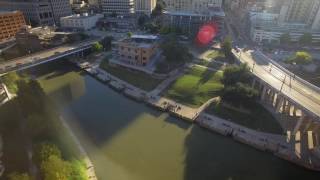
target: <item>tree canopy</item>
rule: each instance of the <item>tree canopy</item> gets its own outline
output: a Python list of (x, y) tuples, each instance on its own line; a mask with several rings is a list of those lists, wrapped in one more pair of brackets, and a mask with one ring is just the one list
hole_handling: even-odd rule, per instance
[(313, 59), (311, 54), (307, 52), (303, 51), (300, 51), (296, 52), (294, 56), (289, 58), (289, 59), (286, 60), (286, 63), (294, 64), (303, 65), (312, 63)]
[(156, 6), (152, 11), (151, 15), (152, 17), (156, 17), (161, 15), (166, 5), (165, 4), (163, 0), (157, 0)]
[(249, 85), (250, 81), (251, 81), (250, 72), (248, 67), (247, 64), (242, 64), (239, 66), (234, 66), (236, 65), (229, 66), (225, 69), (224, 74), (222, 80), (223, 85), (224, 83), (224, 87), (222, 95), (222, 99), (232, 103), (233, 104), (238, 105), (242, 104), (243, 105), (250, 105), (255, 100), (258, 95), (258, 92)]
[(289, 44), (291, 41), (291, 37), (289, 33), (285, 33), (281, 35), (280, 38), (280, 44)]
[(226, 86), (232, 86), (236, 84), (237, 82), (248, 83), (250, 80), (250, 72), (248, 67), (247, 64), (241, 64), (240, 66), (232, 65), (225, 68), (224, 73), (222, 80), (223, 84)]
[(312, 43), (312, 35), (310, 33), (306, 33), (302, 35), (299, 39), (299, 43), (303, 45), (307, 45)]
[(165, 56), (167, 61), (170, 62), (184, 62), (190, 60), (190, 54), (187, 47), (177, 42), (176, 40), (172, 39), (165, 42), (161, 45), (161, 47), (163, 51), (164, 56)]
[(103, 45), (99, 42), (95, 42), (92, 47), (94, 51), (99, 52), (101, 52), (103, 49)]
[(61, 152), (59, 148), (54, 144), (46, 142), (39, 144), (37, 144), (35, 148), (36, 151), (35, 155), (35, 159), (38, 164), (41, 164), (41, 162), (46, 161), (48, 160), (50, 156), (55, 156), (59, 158), (61, 158)]
[(58, 180), (56, 179), (63, 180), (68, 180), (71, 178), (72, 168), (71, 164), (69, 162), (65, 161), (58, 157), (54, 155), (50, 155), (46, 160), (41, 163), (41, 169), (43, 174), (44, 180)]
[(225, 38), (222, 43), (221, 48), (223, 52), (224, 53), (226, 58), (232, 63), (233, 63), (234, 59), (232, 52), (232, 40), (230, 36), (229, 36)]
[(14, 173), (10, 173), (8, 176), (8, 180), (33, 180), (33, 178), (26, 173), (21, 173), (13, 172)]
[(20, 79), (19, 75), (15, 72), (9, 72), (9, 73), (2, 77), (1, 78), (3, 82), (7, 87), (10, 92), (12, 93), (16, 93), (18, 89), (17, 84), (16, 86), (16, 82)]

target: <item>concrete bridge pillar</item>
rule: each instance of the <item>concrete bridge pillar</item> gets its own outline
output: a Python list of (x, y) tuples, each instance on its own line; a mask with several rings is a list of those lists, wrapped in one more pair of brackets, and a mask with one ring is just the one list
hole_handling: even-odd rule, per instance
[(289, 101), (286, 99), (285, 98), (282, 109), (282, 114), (286, 114), (287, 116), (287, 110), (289, 105)]
[(274, 101), (276, 94), (276, 92), (275, 91), (271, 91), (271, 97), (270, 102), (272, 106), (273, 108), (274, 106)]
[(265, 86), (264, 85), (261, 96), (261, 101), (264, 101), (267, 91), (267, 87)]
[(302, 123), (303, 122), (305, 118), (305, 114), (302, 112), (301, 116), (298, 121), (293, 131), (293, 135), (295, 135), (300, 128)]
[(281, 107), (282, 107), (284, 102), (284, 98), (281, 96), (279, 94), (276, 100), (276, 113), (280, 113)]
[(296, 106), (294, 106), (293, 109), (293, 116), (296, 117), (297, 117), (297, 110), (298, 110)]
[(250, 87), (254, 88), (256, 83), (256, 79), (254, 78), (252, 82), (252, 86)]

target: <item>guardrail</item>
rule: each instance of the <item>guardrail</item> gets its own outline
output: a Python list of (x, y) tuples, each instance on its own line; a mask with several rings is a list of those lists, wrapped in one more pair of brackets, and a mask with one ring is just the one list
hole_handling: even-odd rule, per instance
[[(39, 55), (45, 52), (52, 51), (53, 51), (62, 47), (70, 46), (74, 45), (75, 47), (75, 45), (82, 46), (80, 45), (85, 46), (82, 44), (87, 44), (87, 45), (91, 43), (93, 43), (100, 40), (101, 39), (96, 39), (92, 40), (89, 40), (85, 41), (75, 44), (67, 44), (60, 46), (48, 49), (34, 53), (19, 57), (11, 59), (10, 59), (6, 62), (4, 62), (0, 63), (0, 66), (4, 66), (8, 64), (11, 64), (22, 59), (34, 57), (34, 56)], [(65, 52), (67, 52), (66, 50)]]
[(290, 71), (283, 67), (275, 61), (264, 54), (259, 50), (256, 50), (257, 53), (266, 60), (270, 62), (278, 68), (283, 71), (287, 74), (291, 76), (291, 77), (295, 77), (295, 79), (299, 81), (301, 83), (309, 87), (315, 91), (319, 93), (320, 93), (320, 88), (314, 85), (307, 81), (296, 75)]
[(82, 45), (84, 46), (80, 47), (70, 50), (68, 50), (64, 52), (59, 54), (55, 54), (49, 57), (44, 58), (37, 60), (35, 60), (31, 62), (25, 63), (21, 65), (16, 65), (12, 67), (1, 69), (0, 68), (0, 73), (4, 73), (4, 74), (10, 71), (19, 70), (27, 69), (28, 68), (50, 61), (67, 56), (68, 55), (81, 51), (90, 47), (92, 46), (89, 44), (86, 45)]

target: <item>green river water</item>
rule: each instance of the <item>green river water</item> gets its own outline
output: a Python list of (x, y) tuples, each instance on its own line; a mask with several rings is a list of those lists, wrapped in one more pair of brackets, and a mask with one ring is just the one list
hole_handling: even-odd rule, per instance
[(51, 70), (42, 70), (43, 66), (32, 69), (31, 73), (36, 74), (47, 94), (50, 95), (59, 108), (61, 115), (69, 122), (94, 164), (99, 179), (106, 180), (241, 180), (284, 180), (301, 179), (305, 180), (320, 179), (320, 173), (309, 171), (278, 158), (269, 153), (258, 151), (253, 148), (234, 141), (229, 137), (225, 137), (206, 130), (198, 126), (170, 116), (166, 113), (160, 112), (144, 104), (133, 101), (118, 93), (86, 74), (74, 68), (68, 68), (72, 65), (65, 63), (60, 63), (60, 65), (51, 65)]

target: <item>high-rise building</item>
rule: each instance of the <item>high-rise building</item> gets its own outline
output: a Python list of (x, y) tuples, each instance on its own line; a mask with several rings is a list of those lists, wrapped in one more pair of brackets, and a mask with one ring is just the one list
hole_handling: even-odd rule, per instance
[(139, 14), (145, 14), (150, 15), (153, 9), (155, 8), (156, 4), (156, 0), (135, 0), (135, 12)]
[(7, 40), (13, 37), (15, 37), (16, 33), (24, 26), (26, 25), (24, 17), (21, 11), (0, 11), (0, 42), (6, 41)]
[(224, 21), (225, 15), (222, 9), (222, 0), (163, 0), (166, 6), (164, 14), (164, 21), (166, 25), (176, 28), (180, 29), (187, 34), (192, 35), (196, 34), (201, 26), (205, 24), (216, 24), (218, 31), (218, 35), (220, 35), (223, 29), (224, 25)]
[(285, 0), (283, 4), (280, 11), (279, 21), (280, 25), (282, 23), (297, 23), (306, 24), (314, 29), (319, 29), (320, 27), (317, 27), (319, 23), (320, 9), (320, 1), (318, 0)]
[(101, 0), (101, 4), (102, 10), (104, 14), (112, 14), (114, 13), (118, 15), (127, 15), (132, 14), (135, 12), (134, 9), (134, 0)]
[(22, 11), (26, 19), (27, 23), (31, 23), (33, 25), (50, 25), (59, 24), (60, 17), (62, 17), (67, 16), (72, 14), (72, 12), (69, 0), (27, 0), (29, 1), (23, 0), (0, 0), (0, 9), (3, 10), (18, 10)]

